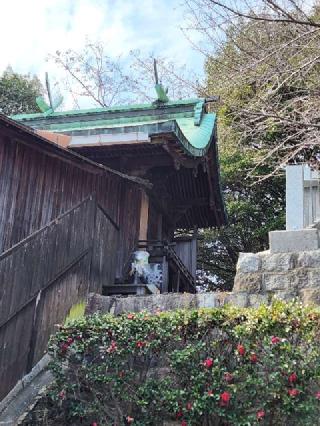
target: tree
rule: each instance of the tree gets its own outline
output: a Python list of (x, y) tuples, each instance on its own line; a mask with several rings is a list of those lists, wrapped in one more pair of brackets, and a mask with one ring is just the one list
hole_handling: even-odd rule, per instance
[(22, 113), (26, 113), (39, 112), (36, 102), (36, 98), (42, 94), (43, 90), (41, 83), (37, 77), (28, 75), (22, 75), (14, 72), (11, 67), (8, 67), (0, 78), (0, 112), (7, 115), (10, 115)]
[[(153, 55), (143, 57), (139, 51), (132, 51), (128, 58), (123, 57), (113, 58), (106, 53), (106, 49), (101, 42), (95, 43), (88, 41), (81, 50), (56, 51), (50, 58), (65, 72), (65, 83), (67, 91), (71, 94), (76, 107), (79, 107), (79, 97), (86, 97), (96, 105), (101, 107), (138, 102), (151, 102), (155, 100), (154, 89), (155, 80), (154, 76)], [(161, 82), (169, 89), (169, 98), (174, 99), (195, 96), (199, 85), (194, 75), (186, 71), (185, 67), (177, 67), (173, 62), (157, 56), (158, 71)]]
[[(201, 271), (200, 278), (206, 288), (232, 289), (234, 276), (239, 252), (256, 252), (268, 249), (268, 231), (284, 228), (284, 181), (283, 164), (294, 161), (316, 161), (319, 150), (319, 134), (318, 130), (319, 100), (316, 94), (320, 85), (318, 54), (319, 33), (316, 8), (308, 15), (297, 9), (297, 4), (293, 2), (294, 14), (289, 23), (283, 16), (289, 13), (276, 9), (274, 14), (267, 13), (266, 9), (260, 14), (253, 8), (243, 16), (243, 9), (238, 13), (213, 2), (203, 1), (195, 3), (211, 3), (219, 9), (202, 11), (207, 25), (198, 23), (198, 28), (209, 28), (209, 21), (223, 29), (223, 38), (206, 57), (206, 81), (202, 92), (207, 95), (220, 95), (221, 103), (218, 109), (221, 170), (229, 220), (228, 226), (220, 230), (204, 230), (200, 247), (199, 266)], [(197, 17), (201, 16), (201, 9), (197, 9)], [(271, 3), (265, 0), (264, 5)]]
[(280, 172), (283, 164), (294, 161), (306, 161), (317, 162), (319, 148), (320, 110), (319, 88), (320, 84), (319, 70), (320, 66), (320, 21), (319, 6), (317, 1), (312, 9), (306, 2), (301, 4), (296, 0), (269, 0), (238, 2), (227, 0), (187, 0), (193, 28), (202, 33), (207, 42), (201, 49), (207, 55), (207, 90), (221, 93), (223, 99), (233, 99), (228, 105), (229, 124), (238, 134), (241, 143), (261, 152), (256, 164), (267, 164), (271, 166), (261, 178)]
[(268, 231), (282, 228), (284, 224), (284, 186), (283, 165), (289, 162), (306, 161), (318, 164), (320, 108), (319, 89), (320, 85), (319, 66), (320, 29), (319, 8), (316, 2), (313, 8), (296, 0), (268, 0), (237, 2), (230, 0), (185, 0), (190, 19), (187, 36), (192, 39), (191, 29), (203, 35), (202, 44), (196, 46), (206, 57), (206, 80), (202, 90), (203, 95), (220, 95), (221, 103), (218, 109), (219, 117), (219, 139), (221, 170), (230, 225), (222, 230), (204, 230), (199, 262), (201, 283), (207, 288), (231, 289), (239, 251), (252, 252), (268, 249)]
[[(268, 249), (268, 231), (283, 229), (285, 220), (284, 209), (284, 176), (274, 176), (264, 181), (252, 184), (252, 180), (248, 178), (248, 173), (255, 164), (254, 152), (250, 149), (244, 149), (238, 146), (235, 140), (224, 134), (223, 112), (221, 110), (219, 114), (220, 122), (220, 160), (222, 184), (228, 216), (228, 223), (226, 227), (219, 229), (206, 229), (201, 231), (202, 238), (199, 242), (198, 267), (198, 283), (204, 290), (232, 290), (239, 252), (258, 252)], [(264, 173), (266, 171), (259, 167), (258, 172)]]

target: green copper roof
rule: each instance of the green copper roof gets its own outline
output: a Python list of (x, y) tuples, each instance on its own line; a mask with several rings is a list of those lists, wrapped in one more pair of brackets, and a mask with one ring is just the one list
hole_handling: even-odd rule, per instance
[[(155, 104), (136, 104), (120, 106), (116, 106), (100, 108), (82, 109), (55, 112), (49, 115), (52, 117), (63, 116), (78, 115), (82, 115), (103, 112), (109, 113), (116, 112), (123, 112), (139, 110), (146, 110), (155, 109)], [(169, 101), (159, 107), (162, 108), (166, 108), (172, 106), (180, 106), (196, 104), (200, 101), (205, 101), (201, 98), (192, 98), (194, 99), (179, 100), (173, 101)], [(34, 113), (30, 114), (19, 114), (11, 116), (12, 119), (17, 120), (31, 120), (35, 118), (39, 118), (44, 117), (44, 113)]]
[(12, 118), (36, 129), (47, 130), (59, 133), (72, 134), (85, 134), (139, 132), (143, 132), (152, 135), (171, 132), (175, 134), (179, 142), (188, 154), (194, 156), (200, 156), (204, 155), (210, 144), (215, 127), (216, 117), (214, 113), (204, 113), (205, 100), (200, 98), (184, 100), (163, 102), (156, 102), (152, 104), (144, 104), (91, 109), (54, 112), (48, 115), (42, 113), (32, 114), (21, 114), (13, 116)]

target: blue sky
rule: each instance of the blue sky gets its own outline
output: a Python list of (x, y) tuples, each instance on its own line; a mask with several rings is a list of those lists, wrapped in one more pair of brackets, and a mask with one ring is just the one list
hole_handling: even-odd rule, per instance
[(46, 59), (50, 53), (68, 48), (81, 49), (86, 39), (102, 41), (107, 47), (107, 53), (114, 56), (121, 55), (125, 56), (133, 49), (139, 49), (146, 54), (163, 55), (181, 65), (186, 64), (189, 68), (201, 73), (203, 68), (203, 56), (198, 52), (194, 51), (179, 28), (185, 24), (185, 14), (182, 4), (183, 0), (28, 0), (11, 0), (1, 2), (1, 15), (0, 38), (2, 42), (0, 60), (0, 73), (10, 64), (15, 71), (23, 73), (37, 73), (42, 79), (46, 69), (54, 76), (60, 76), (54, 64), (47, 63)]

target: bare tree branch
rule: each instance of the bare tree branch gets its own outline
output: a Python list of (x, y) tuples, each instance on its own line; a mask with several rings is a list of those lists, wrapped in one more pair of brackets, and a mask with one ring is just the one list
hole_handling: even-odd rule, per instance
[[(293, 17), (289, 17), (285, 19), (283, 18), (275, 18), (265, 15), (266, 16), (261, 16), (255, 13), (249, 14), (241, 12), (241, 11), (231, 7), (224, 3), (220, 2), (216, 0), (209, 0), (212, 4), (223, 8), (235, 15), (244, 18), (257, 21), (280, 23), (294, 24), (306, 26), (312, 26), (320, 28), (320, 23), (309, 20), (303, 20), (297, 19)], [(278, 9), (281, 10), (279, 7), (278, 5)], [(268, 0), (265, 1), (269, 3)]]

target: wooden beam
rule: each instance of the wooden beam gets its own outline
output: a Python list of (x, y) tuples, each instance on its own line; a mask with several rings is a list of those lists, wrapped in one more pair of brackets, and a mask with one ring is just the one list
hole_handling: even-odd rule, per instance
[(139, 240), (147, 240), (148, 223), (149, 207), (149, 198), (145, 191), (141, 190), (141, 200), (140, 215), (139, 236)]
[(181, 272), (180, 269), (178, 269), (176, 279), (177, 279), (176, 284), (176, 292), (178, 293), (180, 290), (180, 276)]
[(202, 158), (198, 158), (192, 157), (185, 152), (181, 147), (177, 146), (175, 141), (169, 142), (171, 141), (167, 141), (167, 143), (163, 144), (163, 149), (168, 152), (168, 153), (173, 159), (174, 160), (181, 165), (186, 168), (193, 168), (200, 164)]
[(205, 206), (209, 205), (209, 201), (208, 197), (199, 197), (197, 198), (184, 199), (176, 198), (174, 199), (175, 203), (175, 206), (178, 208), (186, 208), (196, 206)]
[(163, 220), (163, 216), (161, 212), (158, 212), (157, 225), (157, 239), (161, 241), (162, 240), (162, 236)]

